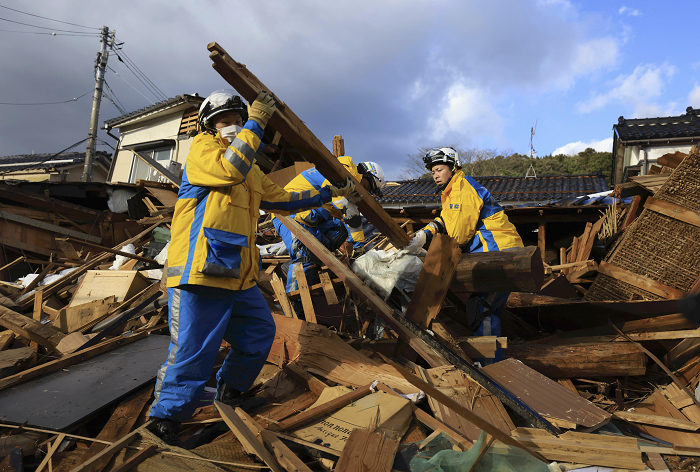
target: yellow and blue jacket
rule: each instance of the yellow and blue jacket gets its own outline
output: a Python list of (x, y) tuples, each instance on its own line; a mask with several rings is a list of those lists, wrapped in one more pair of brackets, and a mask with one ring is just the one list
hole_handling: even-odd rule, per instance
[(487, 189), (460, 170), (456, 172), (441, 195), (442, 207), (441, 215), (423, 229), (432, 235), (436, 233), (438, 227), (442, 225), (448, 234), (464, 247), (464, 252), (484, 252), (497, 251), (510, 248), (523, 247), (523, 243), (515, 227), (509, 220), (502, 208), (495, 200)]
[[(293, 218), (300, 223), (314, 228), (319, 224), (332, 218), (343, 219), (348, 229), (349, 241), (356, 244), (365, 242), (365, 238), (359, 213), (351, 217), (347, 217), (346, 211), (349, 205), (355, 205), (343, 197), (336, 197), (330, 202), (319, 208), (296, 213)], [(302, 172), (289, 182), (284, 188), (288, 191), (302, 192), (312, 190), (318, 190), (331, 186), (330, 182), (314, 167)], [(338, 159), (358, 182), (362, 179), (350, 156), (342, 156)]]
[(254, 163), (255, 156), (262, 146), (263, 128), (251, 118), (229, 146), (228, 140), (217, 135), (200, 134), (193, 140), (186, 164), (171, 227), (171, 238), (168, 257), (167, 284), (169, 288), (187, 284), (202, 285), (233, 290), (245, 290), (255, 285), (259, 278), (260, 263), (255, 234), (260, 209), (286, 214), (323, 205), (331, 201), (331, 193), (327, 188), (297, 192), (285, 190), (273, 183)]

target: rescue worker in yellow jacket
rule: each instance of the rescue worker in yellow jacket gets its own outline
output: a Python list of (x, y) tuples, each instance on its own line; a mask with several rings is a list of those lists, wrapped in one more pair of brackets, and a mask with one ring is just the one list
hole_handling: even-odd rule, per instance
[[(319, 208), (296, 213), (293, 218), (306, 229), (327, 248), (332, 252), (344, 246), (346, 252), (363, 249), (365, 240), (360, 213), (353, 196), (334, 198), (331, 202)], [(298, 289), (294, 265), (302, 263), (309, 287), (317, 282), (318, 267), (324, 265), (275, 217), (272, 223), (283, 240), (290, 256), (290, 264), (285, 264), (287, 271), (287, 293)], [(381, 190), (384, 184), (384, 174), (382, 168), (375, 162), (362, 162), (356, 166), (350, 156), (342, 156), (338, 159), (348, 171), (366, 190), (375, 195), (381, 195)], [(293, 179), (285, 186), (285, 190), (300, 192), (322, 189), (332, 184), (313, 167), (304, 171)]]
[(334, 198), (354, 192), (354, 183), (349, 179), (339, 188), (334, 186), (302, 193), (285, 191), (267, 178), (254, 162), (268, 120), (276, 110), (274, 98), (266, 92), (261, 93), (249, 108), (231, 89), (213, 92), (202, 104), (199, 111), (200, 133), (193, 140), (184, 171), (173, 218), (167, 270), (171, 340), (168, 358), (158, 372), (154, 393), (155, 399), (150, 415), (155, 424), (154, 431), (169, 444), (179, 443), (179, 424), (191, 416), (211, 374), (222, 340), (229, 341), (231, 348), (216, 376), (217, 382), (216, 401), (250, 410), (261, 405), (256, 397), (247, 398), (241, 395), (250, 388), (265, 362), (274, 339), (275, 325), (268, 306), (255, 283), (259, 280), (260, 261), (255, 239), (259, 209), (272, 210), (285, 214), (321, 206)]
[[(431, 172), (433, 179), (441, 193), (442, 210), (440, 215), (416, 234), (404, 252), (416, 253), (428, 243), (436, 233), (447, 234), (460, 244), (464, 253), (499, 251), (514, 248), (523, 247), (523, 243), (515, 227), (510, 221), (488, 190), (461, 170), (457, 151), (449, 147), (431, 149), (423, 158), (427, 170)], [(491, 335), (500, 336), (500, 315), (504, 309), (509, 293), (474, 294), (467, 306), (467, 321), (476, 335)], [(496, 360), (501, 358), (500, 348)]]

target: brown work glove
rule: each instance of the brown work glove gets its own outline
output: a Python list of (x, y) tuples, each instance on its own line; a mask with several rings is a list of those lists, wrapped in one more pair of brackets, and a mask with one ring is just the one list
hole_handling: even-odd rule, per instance
[(269, 119), (276, 110), (276, 103), (274, 97), (269, 93), (263, 90), (249, 107), (248, 114), (250, 119), (252, 119), (259, 123), (261, 127), (265, 127)]

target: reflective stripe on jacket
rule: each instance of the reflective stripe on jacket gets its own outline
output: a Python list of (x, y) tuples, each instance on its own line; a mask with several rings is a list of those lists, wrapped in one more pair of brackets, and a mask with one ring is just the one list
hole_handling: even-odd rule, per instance
[[(442, 206), (441, 214), (436, 220), (445, 227), (447, 233), (460, 244), (468, 243), (468, 252), (486, 252), (518, 247), (523, 247), (523, 243), (515, 227), (509, 220), (502, 208), (495, 200), (489, 191), (471, 177), (466, 175), (461, 171), (457, 171), (446, 188), (441, 194)], [(431, 224), (423, 228), (434, 235), (436, 228)]]
[[(348, 200), (344, 197), (335, 197), (332, 202), (325, 204), (322, 208), (318, 208), (308, 211), (299, 212), (293, 217), (299, 222), (308, 226), (313, 227), (332, 218), (337, 218), (344, 219), (352, 241), (356, 243), (365, 241), (359, 214), (352, 220), (344, 218), (346, 209), (348, 205)], [(304, 171), (293, 179), (285, 186), (285, 190), (300, 192), (310, 190), (317, 190), (332, 185), (315, 167)], [(341, 156), (338, 159), (358, 182), (361, 180), (361, 176), (358, 172), (350, 156)]]
[(260, 210), (274, 210), (283, 214), (320, 206), (331, 200), (330, 190), (298, 192), (288, 192), (273, 183), (254, 163), (255, 154), (260, 147), (263, 130), (256, 121), (249, 120), (230, 145), (226, 139), (208, 134), (200, 134), (193, 140), (186, 164), (171, 227), (171, 240), (168, 257), (167, 281), (170, 288), (185, 284), (203, 285), (233, 290), (245, 290), (255, 285), (259, 277), (259, 252), (255, 244), (255, 233)]

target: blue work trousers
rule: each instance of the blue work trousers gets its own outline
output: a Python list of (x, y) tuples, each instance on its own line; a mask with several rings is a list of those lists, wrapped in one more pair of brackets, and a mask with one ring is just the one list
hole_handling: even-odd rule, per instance
[(196, 402), (201, 397), (206, 383), (211, 378), (212, 370), (223, 339), (231, 344), (231, 348), (216, 376), (218, 381), (223, 380), (229, 387), (245, 392), (250, 388), (264, 365), (274, 340), (276, 329), (269, 307), (257, 286), (241, 291), (194, 285), (184, 285), (178, 288), (169, 288), (169, 319), (171, 338), (168, 358), (158, 372), (154, 393), (155, 399), (150, 415), (156, 418), (167, 418), (179, 422), (189, 419), (196, 408)]

